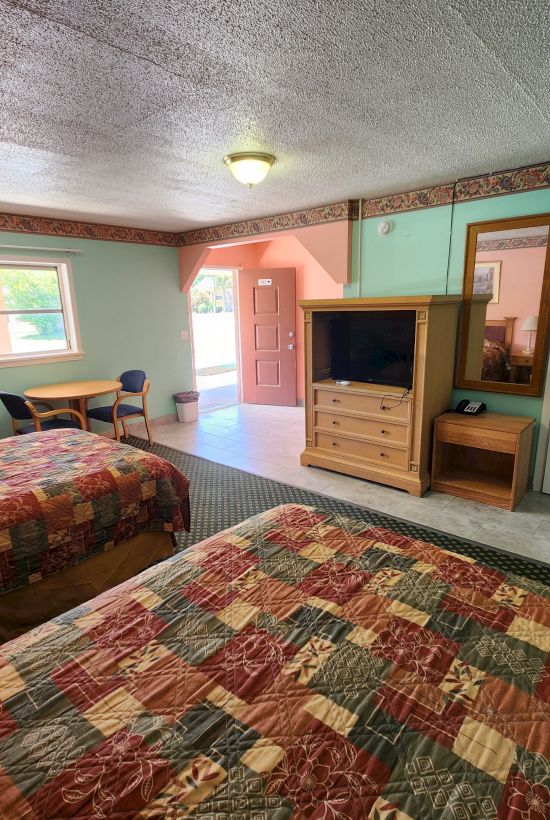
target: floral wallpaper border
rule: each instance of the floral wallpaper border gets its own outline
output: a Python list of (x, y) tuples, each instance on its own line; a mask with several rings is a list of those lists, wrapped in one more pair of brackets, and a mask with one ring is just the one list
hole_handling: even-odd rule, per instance
[[(362, 218), (369, 218), (452, 204), (453, 198), (456, 203), (542, 188), (550, 187), (550, 163), (544, 163), (536, 166), (471, 178), (452, 183), (370, 199), (363, 199), (361, 204)], [(359, 218), (359, 200), (350, 200), (338, 204), (291, 213), (183, 232), (178, 235), (179, 244), (186, 245), (229, 239), (344, 219), (355, 220)]]
[(537, 235), (533, 236), (478, 241), (476, 248), (477, 251), (487, 251), (504, 250), (519, 249), (539, 247), (545, 247), (548, 243), (548, 235)]
[(456, 189), (456, 201), (462, 201), (483, 198), (498, 195), (502, 195), (541, 188), (550, 187), (550, 162), (529, 167), (475, 177), (458, 181)]
[(180, 243), (176, 240), (177, 234), (171, 232), (118, 226), (61, 219), (6, 213), (0, 213), (0, 231), (86, 239), (124, 242), (154, 245), (163, 245), (174, 246)]
[(363, 199), (362, 204), (362, 218), (368, 218), (399, 213), (407, 211), (423, 209), (450, 204), (452, 200), (453, 184), (432, 187), (370, 199)]
[(339, 221), (352, 219), (353, 204), (350, 200), (330, 205), (307, 209), (299, 211), (223, 225), (202, 228), (177, 234), (181, 244), (189, 245), (263, 233), (303, 227)]
[[(359, 216), (359, 200), (355, 199), (278, 215), (180, 232), (161, 231), (6, 213), (0, 213), (0, 231), (157, 245), (174, 246), (198, 244), (345, 220), (356, 220)], [(454, 201), (458, 203), (478, 199), (550, 187), (550, 162), (535, 166), (461, 180), (454, 184), (445, 184), (381, 197), (362, 200), (362, 219), (447, 205)]]

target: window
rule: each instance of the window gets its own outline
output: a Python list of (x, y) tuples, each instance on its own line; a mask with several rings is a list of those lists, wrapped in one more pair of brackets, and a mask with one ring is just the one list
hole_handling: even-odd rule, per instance
[(0, 366), (5, 366), (82, 357), (75, 312), (71, 278), (68, 262), (59, 262), (28, 259), (0, 260)]

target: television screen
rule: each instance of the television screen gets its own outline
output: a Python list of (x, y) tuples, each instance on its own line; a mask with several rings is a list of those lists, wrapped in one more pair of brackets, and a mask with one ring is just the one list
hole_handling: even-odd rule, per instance
[(409, 388), (412, 387), (415, 339), (416, 311), (370, 311), (364, 312), (335, 313), (330, 318), (331, 378)]

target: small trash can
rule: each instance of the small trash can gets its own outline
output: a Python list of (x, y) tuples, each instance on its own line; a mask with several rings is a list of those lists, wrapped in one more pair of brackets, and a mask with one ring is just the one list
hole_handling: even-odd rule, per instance
[(200, 393), (195, 391), (185, 391), (174, 394), (174, 398), (176, 403), (176, 408), (179, 422), (192, 422), (197, 420), (198, 416), (198, 402)]

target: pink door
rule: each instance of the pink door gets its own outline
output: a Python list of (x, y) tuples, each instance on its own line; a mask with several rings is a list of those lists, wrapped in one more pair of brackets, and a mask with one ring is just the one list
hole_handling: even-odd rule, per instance
[(242, 401), (246, 403), (296, 406), (296, 372), (295, 327), (296, 305), (294, 267), (280, 269), (242, 270), (237, 275), (240, 339)]

